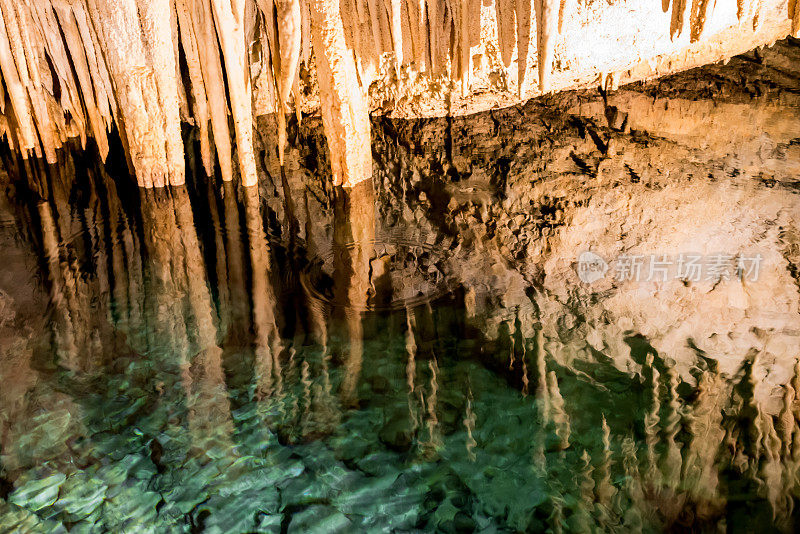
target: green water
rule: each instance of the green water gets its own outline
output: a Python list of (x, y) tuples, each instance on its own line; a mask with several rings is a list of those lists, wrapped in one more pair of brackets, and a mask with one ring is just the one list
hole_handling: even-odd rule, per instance
[(427, 532), (750, 531), (754, 528), (792, 529), (799, 465), (777, 417), (764, 414), (754, 400), (751, 361), (732, 377), (719, 374), (713, 361), (699, 357), (686, 377), (633, 331), (624, 339), (637, 370), (626, 372), (600, 351), (564, 360), (558, 340), (545, 338), (540, 330), (539, 289), (534, 280), (513, 287), (488, 270), (478, 290), (458, 270), (486, 251), (436, 218), (440, 197), (422, 218), (378, 185), (376, 193), (322, 191), (322, 200), (295, 186), (294, 213), (267, 190), (259, 198), (230, 185), (203, 182), (165, 192), (139, 192), (97, 165), (78, 162), (46, 178), (46, 193), (32, 194), (24, 185), (9, 186), (2, 230), (5, 259), (2, 379), (0, 481), (0, 532)]

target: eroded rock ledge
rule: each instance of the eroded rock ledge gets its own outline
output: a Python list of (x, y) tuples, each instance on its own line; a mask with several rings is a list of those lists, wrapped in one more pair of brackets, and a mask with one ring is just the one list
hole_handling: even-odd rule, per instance
[(274, 114), (280, 160), (286, 143), (286, 115), (292, 107), (297, 113), (321, 111), (331, 158), (334, 183), (351, 186), (370, 176), (369, 110), (408, 116), (465, 113), (513, 103), (546, 91), (600, 84), (615, 87), (621, 82), (647, 79), (724, 59), (799, 31), (800, 8), (794, 0), (751, 0), (646, 2), (551, 0), (163, 0), (1, 0), (0, 5), (0, 113), (0, 130), (14, 150), (55, 163), (57, 150), (70, 138), (93, 139), (104, 158), (109, 154), (107, 133), (116, 127), (140, 187), (179, 185), (185, 181), (184, 145), (181, 135), (182, 120), (198, 127), (203, 166), (210, 175), (217, 164), (226, 182), (238, 174), (246, 187), (259, 182), (253, 147), (254, 115)]

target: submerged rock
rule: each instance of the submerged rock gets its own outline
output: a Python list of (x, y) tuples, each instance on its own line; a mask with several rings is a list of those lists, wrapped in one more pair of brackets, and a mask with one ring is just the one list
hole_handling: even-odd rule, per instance
[(351, 532), (352, 527), (352, 523), (346, 516), (332, 507), (320, 505), (314, 505), (292, 515), (287, 532), (291, 534), (312, 533), (316, 534), (341, 533)]

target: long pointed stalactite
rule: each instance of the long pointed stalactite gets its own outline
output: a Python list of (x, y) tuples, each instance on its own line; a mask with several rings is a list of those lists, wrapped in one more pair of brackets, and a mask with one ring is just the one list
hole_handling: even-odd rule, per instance
[[(36, 0), (27, 2), (0, 0), (0, 133), (13, 150), (54, 164), (57, 150), (72, 138), (93, 139), (104, 159), (109, 153), (109, 132), (117, 130), (129, 163), (141, 188), (184, 184), (186, 171), (181, 122), (196, 126), (204, 172), (211, 176), (217, 167), (225, 182), (238, 176), (245, 187), (255, 185), (259, 178), (253, 116), (274, 113), (278, 146), (269, 147), (284, 165), (289, 112), (299, 113), (318, 96), (328, 144), (333, 184), (351, 187), (371, 176), (369, 109), (372, 84), (392, 73), (396, 82), (406, 70), (430, 79), (445, 78), (460, 85), (462, 98), (467, 98), (482, 67), (481, 55), (495, 49), (497, 63), (508, 69), (516, 62), (516, 98), (574, 86), (576, 79), (657, 60), (667, 65), (660, 74), (694, 66), (693, 46), (725, 33), (704, 52), (709, 61), (740, 53), (733, 43), (767, 44), (789, 34), (800, 36), (800, 2), (771, 0), (671, 0), (635, 7), (653, 20), (664, 19), (662, 34), (641, 33), (641, 43), (629, 46), (622, 35), (606, 57), (592, 56), (575, 37), (597, 25), (614, 33), (610, 21), (632, 8), (611, 1), (597, 21), (587, 7), (572, 0), (494, 0), (494, 4), (472, 0)], [(629, 79), (643, 79), (658, 71), (627, 70)], [(526, 73), (533, 65), (539, 73), (535, 84)], [(591, 60), (569, 67), (587, 52)]]

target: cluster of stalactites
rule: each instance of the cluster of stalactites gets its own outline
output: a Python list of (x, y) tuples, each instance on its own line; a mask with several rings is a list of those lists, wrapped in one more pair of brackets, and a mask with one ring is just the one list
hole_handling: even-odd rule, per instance
[[(478, 45), (481, 39), (481, 0), (341, 0), (340, 4), (348, 39), (355, 52), (362, 81), (368, 84), (379, 73), (381, 56), (392, 52), (398, 64), (413, 64), (418, 72), (426, 72), (436, 75), (448, 75), (455, 81), (460, 82), (462, 92), (469, 91), (470, 77), (473, 69), (471, 47)], [(539, 72), (539, 86), (543, 92), (547, 91), (556, 35), (560, 33), (568, 9), (576, 0), (493, 0), (496, 14), (498, 47), (505, 67), (511, 66), (513, 51), (517, 50), (520, 92), (524, 82), (528, 59), (532, 23), (536, 21), (537, 49)]]
[[(0, 0), (0, 135), (4, 134), (13, 149), (54, 163), (56, 150), (69, 138), (94, 139), (104, 159), (109, 150), (107, 134), (115, 124), (140, 187), (183, 184), (185, 171), (181, 119), (197, 125), (203, 165), (210, 175), (217, 163), (223, 180), (231, 180), (237, 170), (245, 187), (258, 182), (253, 142), (253, 89), (276, 114), (279, 158), (282, 164), (286, 140), (286, 116), (291, 101), (299, 109), (299, 68), (301, 61), (309, 64), (313, 44), (323, 123), (329, 147), (334, 184), (353, 185), (371, 175), (370, 133), (366, 90), (380, 72), (382, 58), (391, 55), (398, 65), (459, 81), (463, 92), (468, 92), (473, 69), (471, 48), (481, 42), (483, 0), (28, 0)], [(498, 50), (503, 63), (509, 68), (516, 49), (520, 96), (524, 85), (530, 50), (531, 26), (535, 22), (539, 92), (547, 92), (556, 39), (577, 0), (494, 0)], [(717, 3), (710, 0), (672, 0), (671, 37), (688, 30), (692, 41), (698, 40)], [(759, 24), (760, 0), (737, 0), (738, 18)], [(800, 35), (800, 0), (788, 0), (793, 35)], [(662, 8), (669, 9), (671, 0), (662, 0)]]
[[(235, 140), (236, 160), (243, 185), (254, 185), (257, 181), (254, 152), (251, 69), (258, 67), (270, 86), (266, 92), (276, 110), (285, 111), (292, 91), (296, 93), (303, 18), (299, 0), (258, 0), (258, 4), (243, 0), (34, 0), (27, 2), (0, 0), (0, 69), (4, 83), (0, 87), (0, 129), (12, 147), (27, 156), (43, 157), (54, 164), (57, 150), (70, 138), (94, 139), (104, 159), (109, 152), (108, 133), (115, 124), (140, 186), (151, 187), (183, 184), (185, 177), (184, 146), (180, 131), (181, 118), (197, 124), (203, 164), (210, 174), (217, 159), (224, 180), (231, 180), (234, 174), (232, 136)], [(253, 56), (254, 48), (267, 51)]]

